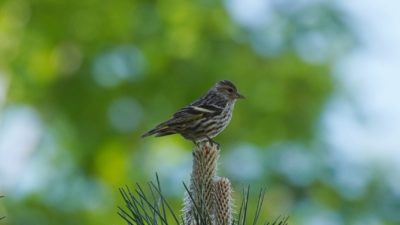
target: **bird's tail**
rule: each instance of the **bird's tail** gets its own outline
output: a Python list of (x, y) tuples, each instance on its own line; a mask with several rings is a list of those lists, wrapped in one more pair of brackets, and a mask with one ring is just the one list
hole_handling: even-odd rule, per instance
[(145, 133), (141, 136), (143, 138), (148, 136), (155, 135), (157, 137), (165, 136), (168, 135), (175, 134), (176, 132), (172, 130), (169, 126), (164, 124), (161, 124), (156, 127)]

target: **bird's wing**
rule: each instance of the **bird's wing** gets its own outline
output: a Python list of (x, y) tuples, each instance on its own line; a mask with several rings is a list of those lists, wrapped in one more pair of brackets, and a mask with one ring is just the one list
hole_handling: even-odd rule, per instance
[(181, 109), (173, 115), (173, 118), (167, 121), (165, 125), (183, 125), (188, 123), (192, 121), (218, 114), (222, 112), (223, 108), (211, 105), (191, 105)]
[(201, 115), (208, 116), (221, 113), (224, 110), (221, 107), (213, 105), (191, 105), (181, 109), (173, 115), (174, 118), (179, 117), (185, 117), (189, 116), (189, 117)]

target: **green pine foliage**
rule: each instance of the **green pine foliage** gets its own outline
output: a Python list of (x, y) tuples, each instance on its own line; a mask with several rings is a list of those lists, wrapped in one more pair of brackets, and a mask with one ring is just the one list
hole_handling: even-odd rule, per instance
[[(158, 175), (156, 175), (156, 183), (149, 182), (147, 192), (152, 194), (146, 194), (141, 185), (137, 184), (133, 191), (128, 187), (119, 190), (124, 200), (125, 204), (124, 208), (119, 207), (119, 215), (130, 225), (167, 225), (171, 224), (182, 225), (255, 225), (260, 224), (260, 217), (265, 195), (265, 189), (261, 189), (256, 204), (254, 215), (250, 215), (249, 210), (250, 186), (244, 190), (242, 200), (236, 218), (232, 215), (234, 214), (231, 183), (227, 178), (217, 177), (217, 168), (220, 151), (220, 146), (209, 142), (204, 142), (197, 145), (193, 152), (193, 164), (191, 174), (190, 185), (183, 184), (186, 191), (184, 200), (183, 215), (178, 214), (171, 208), (162, 192)], [(288, 217), (282, 217), (275, 220), (272, 224), (281, 225), (287, 225)], [(270, 222), (266, 221), (261, 224), (270, 224)]]
[[(138, 184), (132, 189), (128, 187), (120, 188), (120, 193), (124, 201), (125, 205), (120, 207), (118, 213), (125, 222), (129, 225), (181, 225), (185, 223), (181, 211), (176, 212), (172, 209), (162, 191), (158, 176), (156, 176), (156, 182), (149, 182), (146, 189), (139, 184)], [(289, 217), (285, 216), (279, 217), (272, 221), (260, 219), (260, 215), (264, 202), (265, 189), (262, 189), (259, 193), (255, 203), (256, 207), (255, 212), (250, 214), (249, 209), (250, 199), (250, 185), (247, 188), (243, 190), (243, 195), (236, 217), (232, 222), (232, 225), (288, 225), (288, 221)], [(209, 216), (200, 210), (205, 206), (199, 205), (195, 207), (196, 209), (196, 224), (210, 225)], [(184, 184), (186, 191), (190, 194), (188, 186)], [(194, 196), (190, 195), (189, 199), (194, 200)]]

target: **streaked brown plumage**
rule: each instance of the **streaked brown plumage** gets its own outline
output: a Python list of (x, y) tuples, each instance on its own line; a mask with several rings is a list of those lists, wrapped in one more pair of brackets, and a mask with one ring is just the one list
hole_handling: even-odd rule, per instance
[(227, 80), (223, 80), (216, 83), (204, 96), (185, 107), (181, 109), (172, 116), (172, 118), (158, 125), (153, 129), (142, 135), (142, 137), (153, 135), (157, 137), (175, 134), (181, 134), (186, 139), (191, 140), (196, 143), (206, 140), (213, 141), (211, 140), (226, 128), (232, 118), (232, 114), (236, 100), (239, 99), (244, 98), (237, 90), (234, 84)]

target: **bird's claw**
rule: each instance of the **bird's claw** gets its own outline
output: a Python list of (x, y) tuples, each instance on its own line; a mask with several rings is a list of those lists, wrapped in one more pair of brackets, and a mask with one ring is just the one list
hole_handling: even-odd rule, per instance
[(207, 143), (212, 147), (216, 146), (219, 150), (220, 146), (221, 145), (217, 142), (208, 137), (206, 137), (206, 140), (202, 141), (197, 141), (193, 140), (193, 144), (194, 143), (196, 147), (199, 147), (203, 144), (201, 143), (207, 144)]
[(220, 147), (220, 144), (217, 142), (213, 141), (212, 144), (212, 145), (216, 145), (217, 149), (221, 148)]
[(209, 137), (206, 137), (211, 146), (213, 147), (215, 145), (219, 150), (220, 144), (217, 142), (216, 142)]

